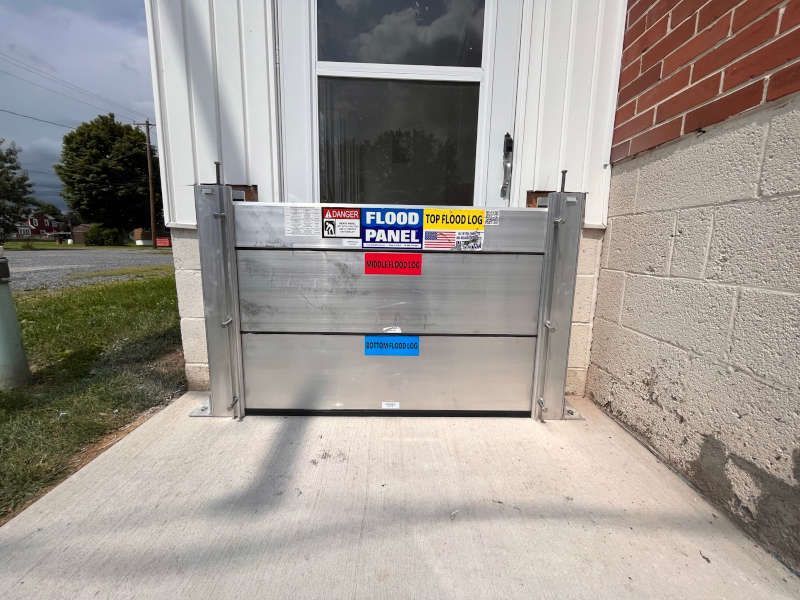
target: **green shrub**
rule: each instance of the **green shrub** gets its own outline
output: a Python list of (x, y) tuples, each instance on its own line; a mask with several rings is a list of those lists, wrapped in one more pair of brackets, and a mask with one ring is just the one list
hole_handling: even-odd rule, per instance
[(86, 245), (99, 246), (113, 246), (125, 244), (125, 233), (121, 230), (105, 227), (99, 224), (93, 224), (86, 233)]

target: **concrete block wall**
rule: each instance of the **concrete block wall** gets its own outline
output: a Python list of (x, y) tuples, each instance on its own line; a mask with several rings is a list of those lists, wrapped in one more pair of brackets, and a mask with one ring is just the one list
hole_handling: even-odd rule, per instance
[(585, 392), (586, 377), (589, 364), (589, 355), (597, 285), (603, 235), (603, 231), (599, 229), (584, 229), (581, 234), (579, 250), (577, 277), (574, 298), (566, 387), (566, 394), (583, 396)]
[(187, 229), (172, 229), (173, 255), (181, 328), (186, 373), (189, 390), (205, 390), (209, 388), (209, 375), (205, 328), (201, 273), (200, 269), (199, 248), (196, 231)]
[(795, 569), (800, 569), (800, 242), (800, 98), (797, 94), (613, 167), (608, 227), (600, 264), (587, 393), (611, 415), (622, 422), (754, 535)]

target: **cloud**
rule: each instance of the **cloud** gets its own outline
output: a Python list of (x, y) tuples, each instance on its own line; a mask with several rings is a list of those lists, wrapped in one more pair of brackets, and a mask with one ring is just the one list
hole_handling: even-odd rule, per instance
[(438, 42), (451, 38), (459, 39), (463, 34), (465, 21), (472, 27), (479, 27), (474, 18), (478, 3), (474, 0), (450, 0), (445, 13), (427, 25), (418, 23), (418, 8), (409, 8), (385, 15), (371, 31), (361, 34), (355, 39), (356, 55), (361, 61), (374, 62), (398, 63), (412, 51), (424, 47), (433, 48)]
[[(143, 1), (138, 0), (21, 0), (12, 2), (0, 0), (0, 52), (42, 70), (46, 73), (97, 93), (104, 98), (89, 97), (0, 56), (0, 107), (48, 120), (73, 126), (103, 113), (113, 112), (123, 121), (141, 120), (154, 115)], [(59, 197), (60, 183), (51, 168), (58, 159), (65, 129), (0, 113), (0, 137), (15, 141), (22, 150), (20, 161), (34, 183), (37, 197), (64, 206)], [(43, 87), (61, 92), (67, 96), (42, 89)], [(66, 97), (73, 96), (94, 106)]]

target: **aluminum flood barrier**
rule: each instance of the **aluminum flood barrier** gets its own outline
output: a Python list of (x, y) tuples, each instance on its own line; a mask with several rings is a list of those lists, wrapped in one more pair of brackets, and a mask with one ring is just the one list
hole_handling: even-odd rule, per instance
[(231, 188), (220, 185), (197, 185), (196, 202), (211, 387), (210, 415), (239, 417), (259, 413), (498, 414), (556, 419), (565, 417), (564, 389), (584, 194), (556, 193), (548, 195), (548, 207), (531, 209), (379, 205), (275, 204), (232, 201)]

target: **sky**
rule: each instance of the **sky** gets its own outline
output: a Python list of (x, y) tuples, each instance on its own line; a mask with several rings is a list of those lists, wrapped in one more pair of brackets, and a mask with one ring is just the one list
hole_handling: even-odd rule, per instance
[[(113, 112), (123, 122), (142, 121), (146, 118), (154, 119), (154, 111), (143, 0), (0, 0), (0, 138), (15, 142), (21, 150), (20, 160), (34, 185), (34, 194), (37, 199), (51, 203), (63, 209), (65, 205), (60, 196), (60, 182), (51, 167), (59, 160), (62, 137), (69, 129), (8, 114), (6, 110), (73, 127), (98, 115)], [(86, 89), (90, 95), (68, 84)]]

